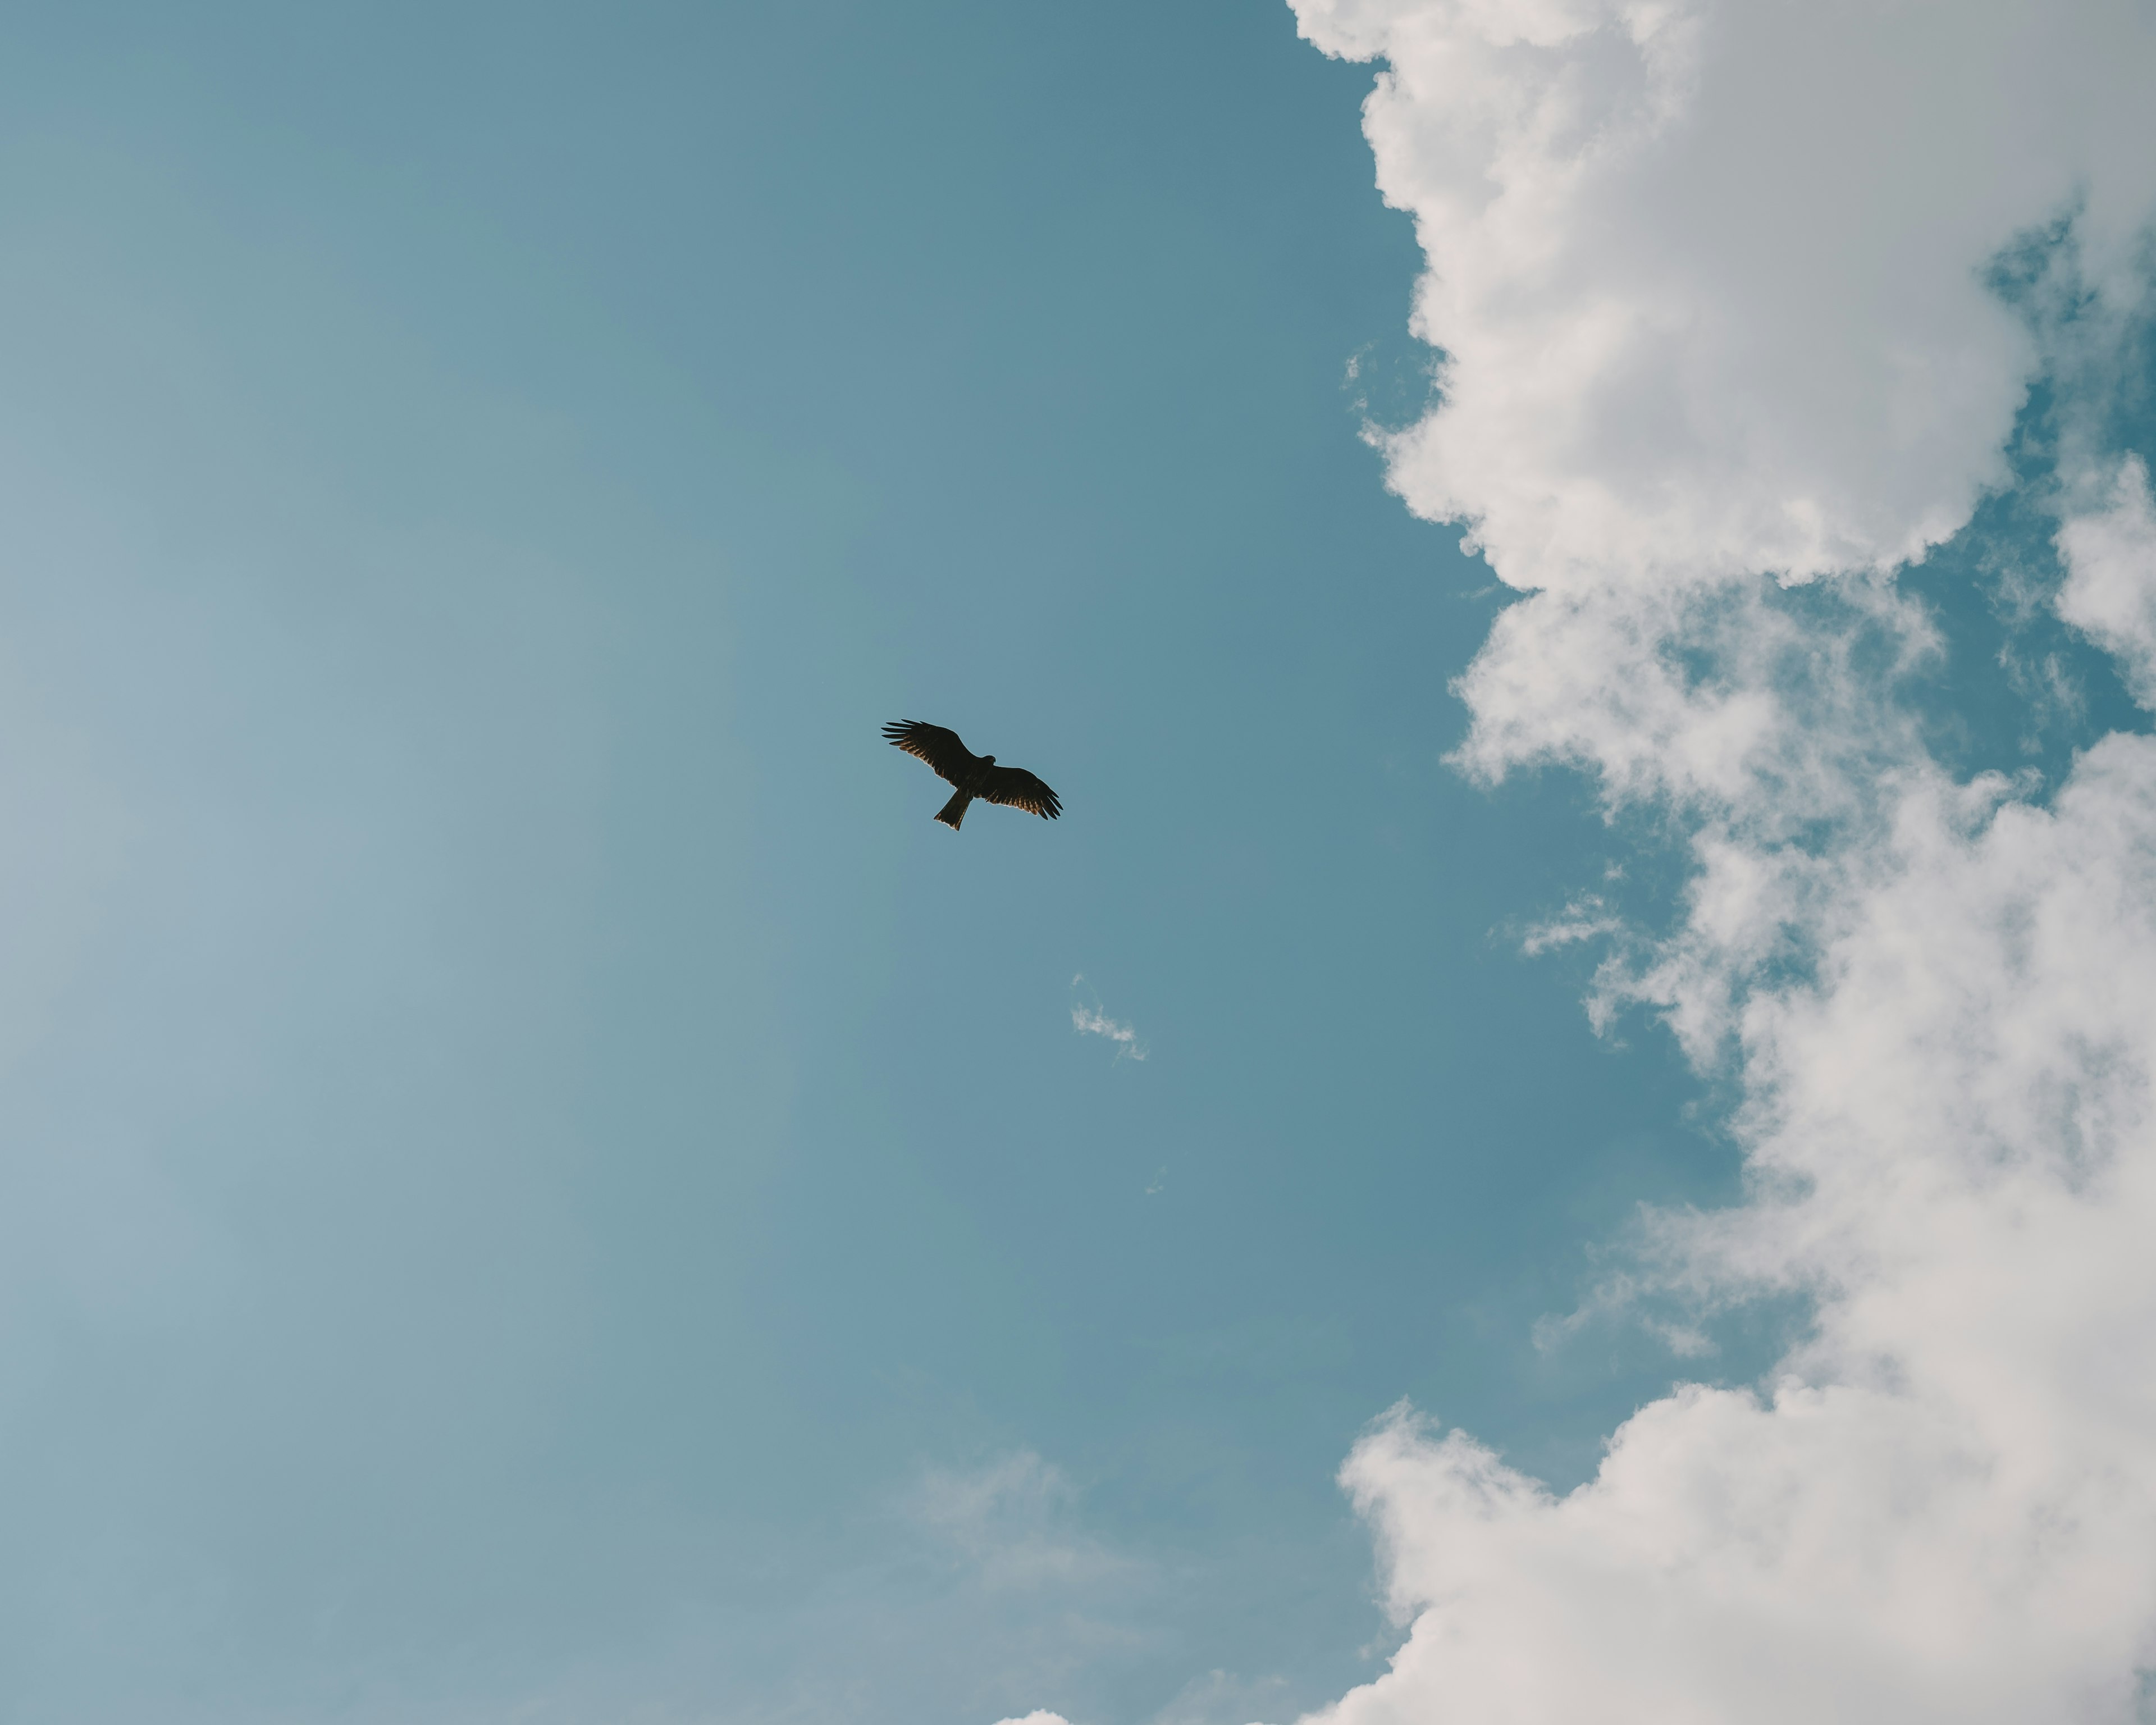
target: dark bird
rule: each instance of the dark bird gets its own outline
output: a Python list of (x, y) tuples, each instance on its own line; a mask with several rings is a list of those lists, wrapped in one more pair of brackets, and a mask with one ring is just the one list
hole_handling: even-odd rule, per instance
[(957, 788), (956, 793), (933, 818), (957, 831), (970, 803), (975, 799), (1022, 809), (1049, 819), (1060, 818), (1060, 803), (1055, 792), (1030, 771), (998, 765), (993, 755), (974, 757), (952, 730), (910, 720), (885, 724), (882, 734), (895, 746), (928, 764), (940, 777)]

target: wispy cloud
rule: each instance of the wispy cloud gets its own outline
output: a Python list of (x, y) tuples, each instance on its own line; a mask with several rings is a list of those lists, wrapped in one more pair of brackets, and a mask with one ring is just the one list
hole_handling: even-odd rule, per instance
[(1075, 1491), (1065, 1472), (1033, 1450), (1022, 1448), (969, 1471), (930, 1469), (920, 1476), (904, 1505), (911, 1517), (964, 1557), (984, 1583), (993, 1586), (1029, 1588), (1100, 1577), (1124, 1565), (1079, 1527)]
[(1621, 935), (1626, 928), (1622, 920), (1612, 913), (1599, 896), (1583, 895), (1572, 900), (1559, 915), (1529, 927), (1522, 937), (1522, 951), (1530, 957), (1568, 945)]
[[(1101, 1036), (1116, 1045), (1116, 1058), (1143, 1061), (1147, 1054), (1134, 1025), (1111, 1018), (1101, 1009), (1096, 997), (1091, 1005), (1075, 1001), (1070, 1012), (1074, 1029), (1081, 1034)], [(1085, 982), (1082, 973), (1073, 977), (1072, 986), (1074, 990)]]
[(1548, 1353), (1563, 1347), (1597, 1321), (1619, 1320), (1635, 1323), (1658, 1338), (1679, 1358), (1697, 1358), (1712, 1356), (1718, 1351), (1715, 1343), (1697, 1322), (1659, 1316), (1647, 1307), (1656, 1296), (1666, 1296), (1671, 1291), (1658, 1282), (1644, 1283), (1640, 1278), (1620, 1271), (1604, 1279), (1579, 1305), (1568, 1313), (1544, 1315), (1531, 1328), (1532, 1343), (1538, 1352)]
[(1250, 1680), (1217, 1668), (1191, 1681), (1153, 1717), (1151, 1725), (1245, 1725), (1253, 1720), (1282, 1717), (1291, 1710), (1287, 1684), (1278, 1676)]
[(1118, 1045), (1118, 1055), (1142, 1061), (1147, 1057), (1133, 1025), (1109, 1018), (1101, 1012), (1080, 1005), (1073, 1005), (1070, 1016), (1075, 1029), (1082, 1034), (1102, 1036)]

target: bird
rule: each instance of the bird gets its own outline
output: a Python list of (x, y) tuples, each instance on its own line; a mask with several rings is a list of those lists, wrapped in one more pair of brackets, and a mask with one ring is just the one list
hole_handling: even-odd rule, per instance
[(928, 764), (942, 778), (957, 787), (957, 792), (933, 819), (958, 831), (968, 808), (974, 799), (1022, 809), (1048, 819), (1060, 819), (1060, 802), (1055, 793), (1034, 774), (1024, 769), (998, 765), (993, 755), (973, 757), (954, 731), (915, 721), (886, 722), (882, 733), (891, 744)]

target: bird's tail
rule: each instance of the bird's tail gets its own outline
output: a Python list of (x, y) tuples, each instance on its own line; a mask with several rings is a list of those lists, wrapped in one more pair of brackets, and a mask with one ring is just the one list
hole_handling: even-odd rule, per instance
[(955, 794), (934, 817), (936, 820), (947, 825), (955, 831), (960, 829), (967, 809), (973, 798), (971, 793), (962, 790)]

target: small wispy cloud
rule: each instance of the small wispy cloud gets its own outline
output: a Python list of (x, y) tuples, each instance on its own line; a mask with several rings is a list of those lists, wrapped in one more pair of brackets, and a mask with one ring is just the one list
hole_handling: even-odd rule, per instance
[[(1133, 1025), (1109, 1017), (1102, 1010), (1096, 997), (1091, 1005), (1075, 1001), (1071, 1008), (1071, 1020), (1075, 1030), (1080, 1034), (1101, 1036), (1117, 1045), (1116, 1058), (1144, 1061), (1147, 1054)], [(1072, 988), (1075, 989), (1085, 981), (1081, 973), (1073, 978)]]
[(1118, 1045), (1118, 1054), (1138, 1060), (1145, 1060), (1146, 1053), (1133, 1026), (1111, 1019), (1101, 1013), (1080, 1005), (1074, 1005), (1071, 1014), (1074, 1028), (1081, 1033), (1103, 1036)]
[(1245, 1680), (1229, 1671), (1216, 1669), (1191, 1680), (1153, 1719), (1152, 1725), (1219, 1725), (1265, 1717), (1278, 1717), (1297, 1710), (1289, 1706), (1288, 1684), (1278, 1676)]
[[(1697, 1359), (1718, 1355), (1720, 1348), (1704, 1327), (1705, 1320), (1727, 1307), (1695, 1283), (1688, 1284), (1672, 1266), (1663, 1265), (1647, 1274), (1636, 1276), (1622, 1269), (1604, 1277), (1570, 1313), (1543, 1315), (1532, 1326), (1532, 1342), (1537, 1353), (1551, 1353), (1570, 1343), (1590, 1326), (1630, 1323), (1656, 1338), (1680, 1359)], [(1633, 1246), (1645, 1262), (1653, 1259), (1656, 1225), (1644, 1219)]]
[(923, 1472), (901, 1506), (913, 1522), (934, 1533), (964, 1560), (983, 1584), (993, 1588), (1035, 1588), (1096, 1579), (1126, 1571), (1128, 1564), (1083, 1531), (1079, 1523), (1075, 1490), (1064, 1471), (1029, 1449), (1019, 1449), (972, 1470), (929, 1469)]
[(1529, 927), (1522, 939), (1522, 952), (1532, 957), (1565, 946), (1625, 933), (1624, 921), (1612, 913), (1599, 896), (1589, 894), (1574, 897), (1559, 915)]

